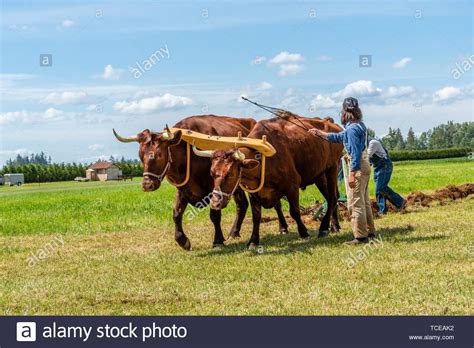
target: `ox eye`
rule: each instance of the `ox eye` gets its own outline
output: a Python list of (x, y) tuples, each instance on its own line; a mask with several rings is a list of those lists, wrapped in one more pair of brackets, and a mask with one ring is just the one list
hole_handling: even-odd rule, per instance
[(150, 151), (148, 154), (148, 158), (150, 159), (154, 159), (155, 157), (155, 155), (153, 151)]

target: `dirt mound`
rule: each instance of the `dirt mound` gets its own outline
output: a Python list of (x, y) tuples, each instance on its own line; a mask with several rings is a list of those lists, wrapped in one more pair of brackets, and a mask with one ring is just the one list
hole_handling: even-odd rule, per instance
[[(443, 204), (453, 200), (462, 199), (474, 194), (474, 183), (467, 183), (460, 185), (449, 185), (435, 191), (430, 195), (424, 193), (420, 191), (410, 193), (406, 198), (407, 202), (405, 208), (410, 208), (429, 207), (431, 203), (436, 202)], [(313, 218), (315, 212), (317, 212), (321, 206), (321, 202), (317, 202), (301, 211), (302, 215), (311, 216), (304, 219), (306, 221)], [(339, 202), (338, 205), (339, 219), (350, 221), (350, 216), (347, 208), (344, 203)], [(375, 199), (371, 199), (371, 206), (374, 217), (377, 217), (378, 208), (378, 204)], [(388, 210), (389, 213), (398, 212), (398, 209), (389, 202), (387, 202)]]
[(435, 191), (430, 195), (425, 194), (422, 192), (414, 192), (408, 195), (407, 200), (407, 206), (412, 207), (429, 207), (430, 203), (437, 202), (443, 204), (447, 201), (455, 200), (465, 198), (474, 193), (474, 183), (467, 183), (457, 186), (453, 185), (449, 185), (443, 188), (439, 189)]
[[(449, 185), (435, 191), (430, 195), (424, 193), (420, 191), (410, 193), (406, 198), (407, 202), (405, 208), (410, 208), (429, 207), (431, 203), (436, 202), (443, 204), (453, 200), (462, 199), (474, 194), (474, 183), (467, 183), (460, 185)], [(300, 207), (300, 211), (304, 222), (307, 223), (314, 219), (314, 215), (319, 211), (322, 205), (318, 200), (313, 204), (306, 207)], [(350, 221), (350, 216), (346, 204), (339, 201), (338, 206), (339, 219)], [(375, 199), (371, 199), (371, 206), (374, 217), (377, 217), (378, 208), (378, 204)], [(398, 212), (398, 209), (389, 202), (387, 201), (388, 211), (390, 213)], [(270, 217), (262, 217), (262, 222), (264, 223), (277, 220), (277, 217)], [(290, 218), (288, 215), (284, 215), (286, 219)]]

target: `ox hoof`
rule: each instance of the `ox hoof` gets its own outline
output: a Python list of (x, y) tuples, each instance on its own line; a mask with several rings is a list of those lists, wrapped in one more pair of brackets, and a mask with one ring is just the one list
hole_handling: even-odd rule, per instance
[(183, 246), (182, 245), (183, 249), (184, 249), (188, 251), (191, 250), (191, 243), (189, 239), (188, 238)]
[(258, 248), (258, 244), (257, 244), (253, 242), (252, 242), (248, 244), (248, 247), (247, 245), (248, 250), (254, 250)]
[(280, 234), (285, 235), (289, 233), (288, 228), (286, 227), (281, 227), (279, 231), (280, 231)]
[(318, 238), (320, 238), (327, 237), (329, 234), (329, 230), (321, 230), (323, 231), (319, 231)]
[(217, 248), (219, 249), (224, 248), (225, 244), (224, 246), (224, 243), (213, 243), (212, 248)]

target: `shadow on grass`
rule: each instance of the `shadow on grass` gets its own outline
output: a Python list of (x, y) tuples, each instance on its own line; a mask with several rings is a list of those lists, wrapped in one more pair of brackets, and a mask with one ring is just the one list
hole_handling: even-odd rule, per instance
[[(348, 231), (344, 232), (331, 233), (327, 238), (317, 238), (317, 232), (310, 231), (311, 236), (310, 240), (304, 241), (300, 239), (298, 233), (292, 232), (286, 235), (278, 234), (265, 234), (260, 240), (260, 247), (249, 252), (256, 256), (261, 255), (282, 255), (300, 252), (310, 253), (314, 247), (340, 247), (342, 243), (352, 238), (352, 234)], [(248, 239), (241, 238), (241, 239), (227, 243), (225, 247), (207, 250), (201, 249), (198, 257), (219, 256), (240, 253), (247, 251), (247, 245)], [(413, 226), (409, 225), (392, 228), (382, 228), (377, 231), (382, 237), (382, 239), (388, 240), (398, 235), (406, 235), (415, 230)], [(397, 239), (397, 242), (413, 242), (442, 239), (445, 236), (436, 236), (416, 237), (410, 236), (409, 238)]]

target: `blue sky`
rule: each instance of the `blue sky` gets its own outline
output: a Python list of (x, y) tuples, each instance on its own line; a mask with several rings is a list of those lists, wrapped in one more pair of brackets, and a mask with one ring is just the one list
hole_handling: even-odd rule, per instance
[[(100, 157), (123, 155), (129, 158), (136, 158), (136, 146), (117, 143), (111, 133), (112, 126), (124, 134), (134, 134), (146, 128), (161, 130), (166, 123), (171, 125), (187, 116), (208, 113), (264, 119), (270, 115), (238, 99), (242, 94), (266, 104), (282, 107), (306, 116), (332, 116), (338, 121), (341, 102), (348, 95), (359, 98), (366, 123), (381, 136), (391, 127), (420, 132), (447, 121), (473, 121), (473, 1), (206, 1), (132, 1), (95, 2), (81, 1), (2, 1), (1, 22), (1, 52), (0, 165), (18, 153), (47, 152), (56, 161), (92, 161)], [(52, 67), (40, 67), (40, 54), (52, 54)], [(359, 67), (359, 55), (371, 55), (372, 67)], [(149, 69), (136, 78), (131, 70), (138, 63), (143, 68), (146, 61)]]

